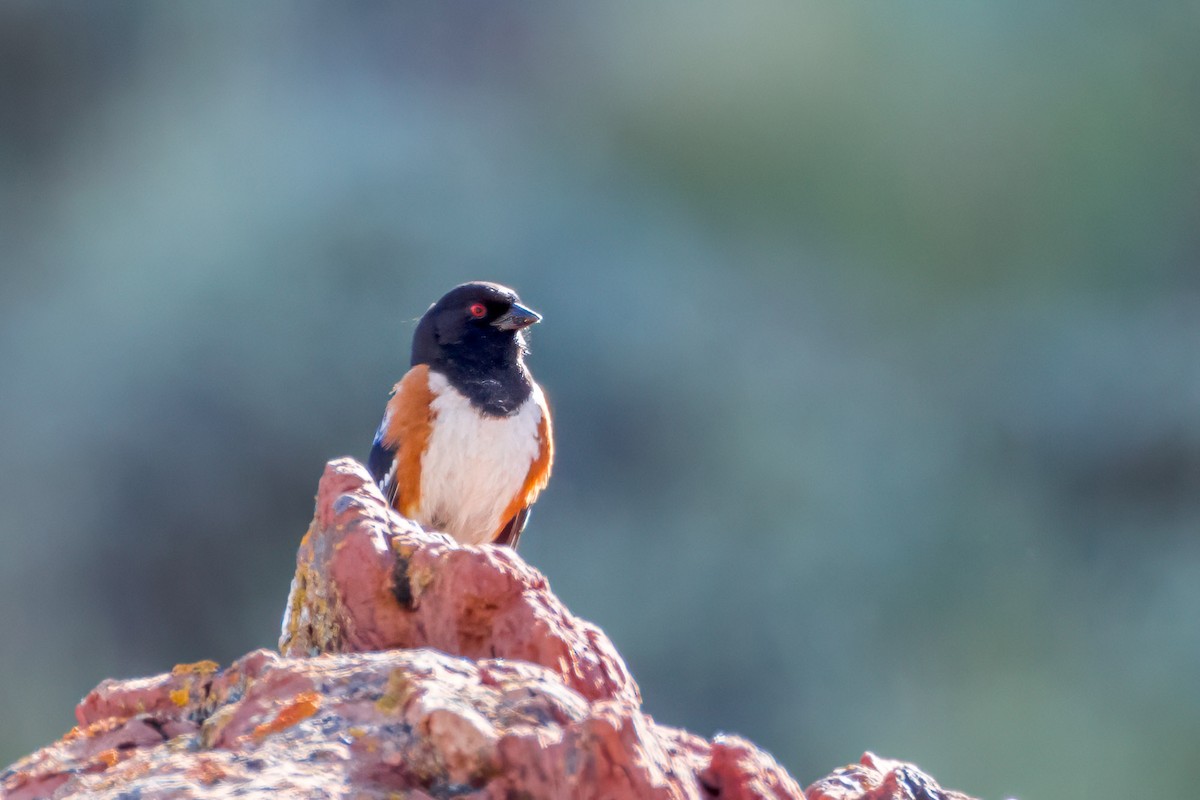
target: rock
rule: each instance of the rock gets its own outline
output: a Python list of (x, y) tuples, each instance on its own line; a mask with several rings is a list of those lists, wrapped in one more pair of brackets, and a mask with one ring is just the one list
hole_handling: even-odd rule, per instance
[(657, 725), (627, 698), (589, 700), (566, 686), (557, 672), (533, 664), (501, 659), (468, 660), (425, 648), (288, 658), (266, 651), (253, 652), (223, 671), (188, 667), (149, 680), (105, 681), (78, 705), (78, 727), (58, 742), (19, 762), (2, 775), (5, 798), (210, 798), (236, 796), (499, 798), (803, 798), (798, 785), (765, 754), (739, 739), (724, 738), (712, 743), (683, 731)]
[[(102, 682), (76, 708), (77, 728), (0, 774), (1, 797), (10, 800), (41, 798), (216, 798), (221, 797), (406, 798), (805, 798), (798, 785), (769, 755), (738, 737), (719, 736), (712, 741), (656, 723), (641, 711), (639, 690), (609, 640), (596, 627), (571, 615), (550, 591), (545, 579), (506, 547), (463, 547), (442, 534), (426, 533), (392, 513), (361, 465), (345, 458), (328, 464), (318, 492), (316, 515), (301, 545), (280, 643), (281, 653), (257, 650), (224, 669), (211, 662), (180, 666), (155, 678)], [(956, 798), (911, 766), (867, 756), (862, 767), (850, 767), (814, 785), (812, 797), (845, 800), (854, 797)]]
[(612, 644), (598, 628), (571, 615), (551, 591), (544, 577), (505, 546), (463, 546), (444, 534), (426, 532), (393, 513), (363, 467), (349, 458), (330, 462), (320, 483), (315, 517), (299, 548), (298, 564), (284, 620), (280, 648), (286, 656), (406, 648), (429, 647), (471, 659), (504, 658), (539, 664), (557, 673), (566, 685), (590, 700), (617, 699), (639, 702), (639, 691)]
[(858, 763), (846, 766), (809, 786), (805, 791), (808, 800), (973, 800), (968, 795), (955, 791), (942, 789), (936, 781), (913, 764), (879, 757), (867, 751)]

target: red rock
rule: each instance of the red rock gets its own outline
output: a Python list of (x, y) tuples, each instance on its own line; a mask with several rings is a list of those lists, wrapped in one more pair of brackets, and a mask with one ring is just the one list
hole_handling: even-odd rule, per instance
[[(602, 631), (570, 614), (550, 591), (545, 579), (506, 547), (463, 547), (442, 534), (423, 532), (390, 511), (362, 467), (349, 459), (328, 464), (319, 490), (316, 515), (302, 543), (280, 644), (283, 655), (257, 650), (222, 670), (210, 662), (182, 666), (155, 678), (102, 682), (76, 708), (77, 729), (0, 773), (0, 796), (8, 800), (87, 798), (351, 797), (356, 798), (647, 798), (804, 799), (798, 784), (767, 754), (735, 736), (711, 740), (657, 724), (640, 709), (640, 692)], [(955, 798), (909, 765), (866, 759), (863, 765), (816, 784), (822, 798), (880, 797)], [(925, 794), (866, 794), (890, 786), (899, 791), (916, 786)]]
[[(17, 763), (2, 779), (6, 798), (103, 798), (136, 791), (141, 798), (192, 798), (313, 792), (320, 796), (389, 797), (398, 792), (422, 792), (428, 796), (563, 798), (803, 798), (798, 786), (765, 754), (740, 740), (732, 747), (657, 725), (627, 698), (590, 701), (564, 685), (558, 673), (533, 664), (493, 659), (472, 663), (428, 648), (288, 659), (258, 650), (216, 675), (183, 708), (169, 701), (171, 681), (166, 676), (148, 681), (104, 682), (79, 705), (79, 731)], [(126, 704), (136, 693), (153, 711), (140, 712)], [(118, 716), (93, 718), (112, 709)]]
[(314, 520), (302, 543), (280, 642), (281, 651), (289, 656), (427, 646), (472, 659), (504, 657), (539, 664), (559, 673), (565, 684), (589, 699), (618, 698), (639, 701), (638, 689), (609, 639), (594, 626), (572, 615), (551, 592), (546, 579), (506, 546), (462, 546), (444, 534), (427, 533), (393, 513), (362, 466), (349, 458), (330, 462), (320, 483)]
[(937, 782), (913, 764), (879, 757), (867, 751), (858, 764), (851, 764), (812, 784), (805, 790), (808, 800), (972, 800), (969, 796), (956, 791), (943, 789)]

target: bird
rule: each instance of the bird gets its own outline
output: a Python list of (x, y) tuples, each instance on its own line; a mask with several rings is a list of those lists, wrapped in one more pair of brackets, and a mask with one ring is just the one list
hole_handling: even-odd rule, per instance
[(427, 529), (443, 531), (465, 545), (492, 543), (516, 547), (535, 500), (547, 484), (553, 464), (554, 444), (550, 412), (544, 393), (526, 366), (526, 328), (541, 321), (541, 315), (523, 304), (514, 289), (495, 283), (474, 280), (454, 287), (429, 308), (420, 319), (413, 335), (410, 368), (393, 389), (370, 451), (367, 469), (394, 510)]

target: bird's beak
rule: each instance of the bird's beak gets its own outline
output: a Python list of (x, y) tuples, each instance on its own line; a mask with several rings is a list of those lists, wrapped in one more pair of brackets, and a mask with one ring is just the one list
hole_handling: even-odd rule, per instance
[(491, 323), (495, 327), (505, 331), (521, 330), (542, 320), (541, 315), (534, 311), (515, 302), (506, 313)]

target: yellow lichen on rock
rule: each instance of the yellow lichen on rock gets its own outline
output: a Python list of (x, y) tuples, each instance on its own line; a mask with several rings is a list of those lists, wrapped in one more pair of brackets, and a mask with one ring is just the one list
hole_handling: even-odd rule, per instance
[(282, 653), (302, 652), (311, 655), (335, 650), (342, 638), (342, 632), (337, 622), (338, 616), (333, 612), (338, 606), (337, 589), (326, 584), (319, 572), (313, 568), (314, 553), (310, 544), (311, 528), (302, 541), (295, 575), (292, 581), (286, 611), (282, 625), (279, 648)]
[(385, 691), (375, 703), (376, 708), (385, 712), (392, 712), (402, 708), (411, 696), (413, 689), (406, 673), (401, 670), (395, 670), (389, 674)]

